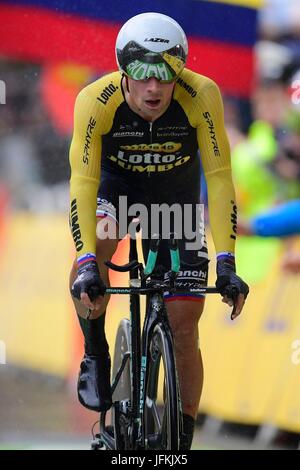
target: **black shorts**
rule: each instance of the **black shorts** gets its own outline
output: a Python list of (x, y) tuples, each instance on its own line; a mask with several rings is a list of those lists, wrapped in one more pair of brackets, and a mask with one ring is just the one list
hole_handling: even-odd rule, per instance
[[(108, 217), (114, 219), (118, 224), (119, 231), (118, 238), (122, 238), (129, 232), (133, 236), (134, 221), (138, 218), (142, 228), (141, 235), (144, 259), (147, 259), (150, 237), (159, 232), (161, 239), (155, 270), (165, 277), (170, 269), (170, 255), (168, 245), (169, 232), (175, 232), (178, 243), (181, 265), (181, 269), (177, 278), (177, 283), (184, 288), (207, 285), (208, 271), (208, 256), (204, 225), (204, 215), (203, 208), (199, 203), (199, 196), (198, 191), (193, 191), (189, 188), (185, 191), (170, 191), (170, 188), (152, 188), (149, 181), (149, 188), (141, 188), (129, 187), (125, 180), (103, 173), (97, 199), (97, 217), (102, 219)], [(203, 295), (166, 295), (167, 300), (174, 300), (178, 298), (190, 300), (199, 300)]]

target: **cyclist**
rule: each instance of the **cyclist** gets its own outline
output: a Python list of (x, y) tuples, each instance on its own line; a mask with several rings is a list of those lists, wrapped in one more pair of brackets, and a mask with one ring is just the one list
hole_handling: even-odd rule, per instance
[[(110, 358), (104, 328), (105, 312), (109, 298), (104, 296), (105, 288), (109, 283), (107, 270), (103, 262), (111, 258), (117, 247), (118, 237), (105, 237), (105, 230), (117, 228), (122, 215), (119, 205), (119, 195), (127, 196), (129, 205), (139, 202), (149, 209), (155, 204), (191, 204), (195, 209), (200, 193), (200, 158), (207, 182), (211, 230), (217, 254), (217, 286), (225, 302), (232, 306), (235, 301), (235, 317), (241, 313), (249, 288), (235, 272), (236, 205), (231, 173), (229, 146), (224, 126), (222, 101), (218, 87), (212, 80), (185, 68), (188, 46), (184, 31), (173, 18), (157, 13), (144, 13), (131, 18), (122, 27), (116, 40), (116, 56), (119, 70), (102, 77), (82, 90), (78, 96), (75, 107), (74, 133), (70, 150), (71, 174), (71, 198), (70, 223), (77, 254), (70, 276), (70, 288), (85, 340), (85, 353), (80, 369), (78, 384), (79, 401), (89, 409), (100, 411), (108, 409), (112, 402), (110, 387)], [(204, 297), (190, 296), (170, 296), (166, 298), (168, 314), (173, 334), (184, 416), (184, 425), (180, 448), (187, 449), (191, 447), (203, 380), (203, 369), (198, 337), (198, 323), (203, 310)], [(180, 258), (193, 268), (181, 270), (178, 280), (182, 285), (207, 284), (208, 257), (204, 233), (200, 247), (188, 249), (185, 235), (179, 242)], [(167, 271), (169, 260), (169, 250), (163, 244), (158, 263)], [(235, 299), (229, 298), (227, 287), (236, 287)], [(192, 226), (196, 227), (194, 211)], [(147, 253), (147, 239), (143, 246)], [(109, 228), (100, 222), (108, 222)]]

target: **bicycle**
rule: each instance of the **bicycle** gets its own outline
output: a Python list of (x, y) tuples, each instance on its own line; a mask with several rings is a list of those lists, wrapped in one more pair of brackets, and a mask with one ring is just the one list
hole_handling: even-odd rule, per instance
[[(176, 277), (180, 268), (179, 252), (174, 235), (169, 241), (169, 247), (171, 259), (171, 269), (168, 274), (168, 282), (154, 279), (152, 275), (155, 267), (159, 244), (159, 239), (152, 239), (145, 268), (137, 260), (136, 239), (130, 239), (130, 252), (129, 263), (120, 267), (110, 262), (104, 263), (112, 270), (130, 273), (130, 287), (112, 287), (105, 289), (108, 294), (130, 295), (130, 319), (122, 319), (117, 330), (112, 371), (112, 384), (113, 404), (111, 410), (111, 418), (112, 426), (106, 426), (106, 411), (100, 414), (100, 433), (95, 435), (92, 444), (92, 450), (179, 450), (180, 436), (182, 432), (182, 416), (180, 394), (177, 375), (172, 335), (163, 296), (164, 292), (179, 293), (219, 293), (215, 287), (198, 287), (180, 290), (176, 286)], [(141, 331), (140, 295), (146, 295), (146, 312), (142, 330)], [(158, 402), (159, 377), (161, 365), (163, 376), (163, 403), (161, 408)]]

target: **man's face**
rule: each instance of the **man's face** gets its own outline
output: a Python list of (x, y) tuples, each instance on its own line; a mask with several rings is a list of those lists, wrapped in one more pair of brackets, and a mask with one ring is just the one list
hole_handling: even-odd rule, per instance
[(163, 114), (168, 107), (172, 98), (172, 93), (176, 82), (168, 83), (161, 83), (157, 78), (152, 77), (146, 80), (135, 80), (128, 78), (128, 84), (129, 92), (126, 98), (129, 106), (146, 120), (153, 121)]

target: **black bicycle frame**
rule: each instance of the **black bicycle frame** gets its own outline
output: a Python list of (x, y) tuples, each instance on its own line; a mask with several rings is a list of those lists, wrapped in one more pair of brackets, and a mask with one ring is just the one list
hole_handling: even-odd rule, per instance
[[(130, 239), (130, 262), (126, 265), (121, 267), (114, 265), (110, 262), (104, 263), (109, 267), (118, 271), (125, 272), (130, 272), (131, 286), (127, 288), (123, 287), (107, 288), (106, 292), (109, 294), (126, 294), (130, 296), (130, 323), (131, 329), (130, 333), (131, 349), (128, 353), (124, 355), (121, 365), (115, 377), (112, 387), (112, 394), (116, 388), (128, 360), (130, 361), (131, 386), (132, 396), (129, 410), (125, 410), (125, 414), (130, 423), (131, 427), (129, 434), (129, 440), (130, 444), (134, 450), (145, 448), (145, 431), (143, 428), (143, 417), (147, 386), (147, 366), (151, 336), (156, 325), (161, 323), (166, 334), (166, 339), (172, 346), (172, 334), (163, 297), (163, 292), (168, 289), (161, 286), (150, 287), (143, 281), (139, 287), (135, 286), (133, 280), (139, 278), (139, 270), (141, 266), (137, 261), (137, 255), (136, 240)], [(116, 449), (122, 440), (122, 435), (111, 436), (105, 429), (105, 420), (106, 412), (102, 412), (100, 420), (100, 432), (102, 442), (110, 449)], [(140, 295), (146, 295), (146, 313), (142, 333), (141, 328)], [(192, 292), (197, 294), (214, 293), (218, 292), (215, 287), (198, 287), (200, 288), (189, 289), (188, 293)], [(115, 413), (115, 420), (117, 424), (114, 428), (118, 434), (119, 429), (119, 419), (124, 410), (120, 408), (120, 403), (116, 402), (113, 404)]]
[[(131, 375), (132, 403), (132, 434), (131, 438), (133, 443), (137, 445), (139, 436), (140, 424), (139, 406), (138, 406), (140, 395), (141, 364), (141, 341), (140, 298), (139, 294), (130, 294), (130, 304), (131, 338), (131, 369), (130, 367)], [(138, 259), (137, 253), (136, 240), (130, 238), (130, 252), (129, 259), (130, 261)], [(138, 278), (138, 269), (130, 270), (130, 279), (133, 280)]]

